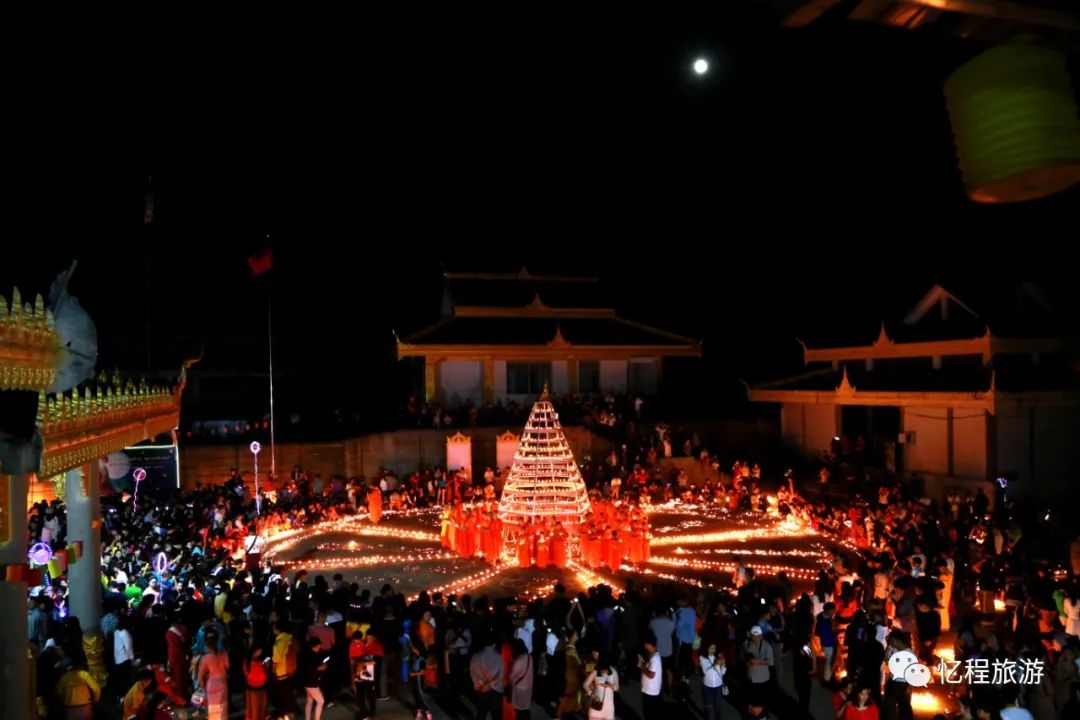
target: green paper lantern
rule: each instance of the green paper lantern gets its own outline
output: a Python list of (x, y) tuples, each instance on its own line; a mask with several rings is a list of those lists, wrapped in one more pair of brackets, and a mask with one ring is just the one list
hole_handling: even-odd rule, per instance
[(946, 80), (944, 91), (954, 134), (959, 164), (969, 199), (981, 203), (1001, 203), (1031, 200), (1054, 194), (1080, 182), (1080, 120), (1065, 57), (1055, 49), (1026, 40), (998, 46), (979, 55), (958, 69)]

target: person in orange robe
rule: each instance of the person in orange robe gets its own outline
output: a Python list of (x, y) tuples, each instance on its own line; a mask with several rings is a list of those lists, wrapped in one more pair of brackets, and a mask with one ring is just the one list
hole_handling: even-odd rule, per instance
[(382, 495), (381, 490), (377, 487), (371, 487), (368, 493), (368, 501), (369, 519), (373, 524), (377, 524), (381, 520), (382, 504)]
[(523, 526), (519, 528), (516, 538), (518, 566), (528, 568), (531, 564), (531, 538), (527, 529)]
[(476, 554), (476, 533), (474, 529), (476, 521), (472, 511), (465, 511), (464, 521), (461, 527), (461, 557), (471, 557)]
[(536, 536), (536, 567), (540, 569), (548, 567), (550, 563), (550, 537), (545, 529), (540, 529)]
[(490, 519), (486, 512), (479, 512), (477, 522), (477, 534), (478, 546), (480, 553), (487, 562), (491, 552), (489, 528), (490, 528)]
[(610, 571), (615, 572), (618, 570), (621, 564), (621, 556), (620, 552), (621, 548), (620, 537), (617, 531), (612, 531), (611, 536), (609, 537), (606, 549), (606, 564)]
[(565, 529), (559, 524), (554, 531), (551, 541), (551, 561), (554, 566), (561, 569), (566, 567), (568, 558), (567, 553), (567, 539), (568, 535)]
[(492, 551), (491, 555), (488, 560), (489, 564), (495, 566), (501, 557), (503, 549), (503, 523), (496, 514), (492, 514), (489, 527), (490, 543)]
[(471, 555), (474, 556), (483, 550), (481, 543), (484, 531), (481, 525), (483, 514), (478, 510), (475, 509), (471, 526)]
[(602, 565), (603, 549), (603, 541), (602, 536), (598, 528), (594, 526), (589, 535), (589, 554), (588, 563), (591, 569), (596, 569)]
[(640, 565), (642, 561), (641, 534), (640, 530), (636, 528), (630, 532), (628, 548), (628, 553), (631, 564), (636, 565)]
[(458, 531), (458, 521), (452, 514), (449, 519), (447, 531), (447, 547), (452, 553), (457, 553), (458, 549), (457, 545)]
[(446, 508), (441, 514), (440, 541), (440, 545), (444, 548), (450, 548), (450, 530), (452, 523), (450, 509)]

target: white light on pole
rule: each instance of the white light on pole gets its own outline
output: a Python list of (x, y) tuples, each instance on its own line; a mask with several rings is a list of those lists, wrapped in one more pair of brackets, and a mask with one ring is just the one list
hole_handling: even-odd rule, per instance
[(258, 463), (258, 454), (261, 450), (261, 446), (257, 441), (253, 441), (249, 448), (253, 455), (254, 473), (255, 499), (257, 515), (261, 515), (261, 505), (259, 497)]

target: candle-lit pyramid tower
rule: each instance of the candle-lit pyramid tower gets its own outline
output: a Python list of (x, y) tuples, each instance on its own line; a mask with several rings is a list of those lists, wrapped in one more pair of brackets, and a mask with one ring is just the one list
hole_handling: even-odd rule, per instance
[(569, 523), (571, 527), (577, 525), (590, 506), (586, 488), (545, 387), (544, 391), (534, 405), (521, 437), (499, 504), (499, 517), (505, 521), (517, 523), (521, 517), (528, 521), (550, 517)]

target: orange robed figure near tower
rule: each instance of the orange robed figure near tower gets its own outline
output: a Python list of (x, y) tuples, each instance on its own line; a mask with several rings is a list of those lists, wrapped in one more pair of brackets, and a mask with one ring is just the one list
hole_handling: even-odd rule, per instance
[(551, 563), (556, 567), (562, 569), (566, 567), (568, 559), (568, 553), (567, 542), (568, 534), (561, 523), (555, 526), (550, 545), (551, 547)]
[(371, 487), (368, 492), (368, 502), (369, 518), (373, 524), (377, 524), (381, 520), (382, 504), (382, 495), (381, 490), (377, 487)]
[(548, 533), (542, 528), (536, 533), (536, 551), (535, 555), (537, 568), (546, 568), (550, 563), (550, 539)]
[(519, 528), (516, 536), (517, 552), (518, 567), (530, 567), (532, 562), (532, 539), (530, 533), (524, 524)]

